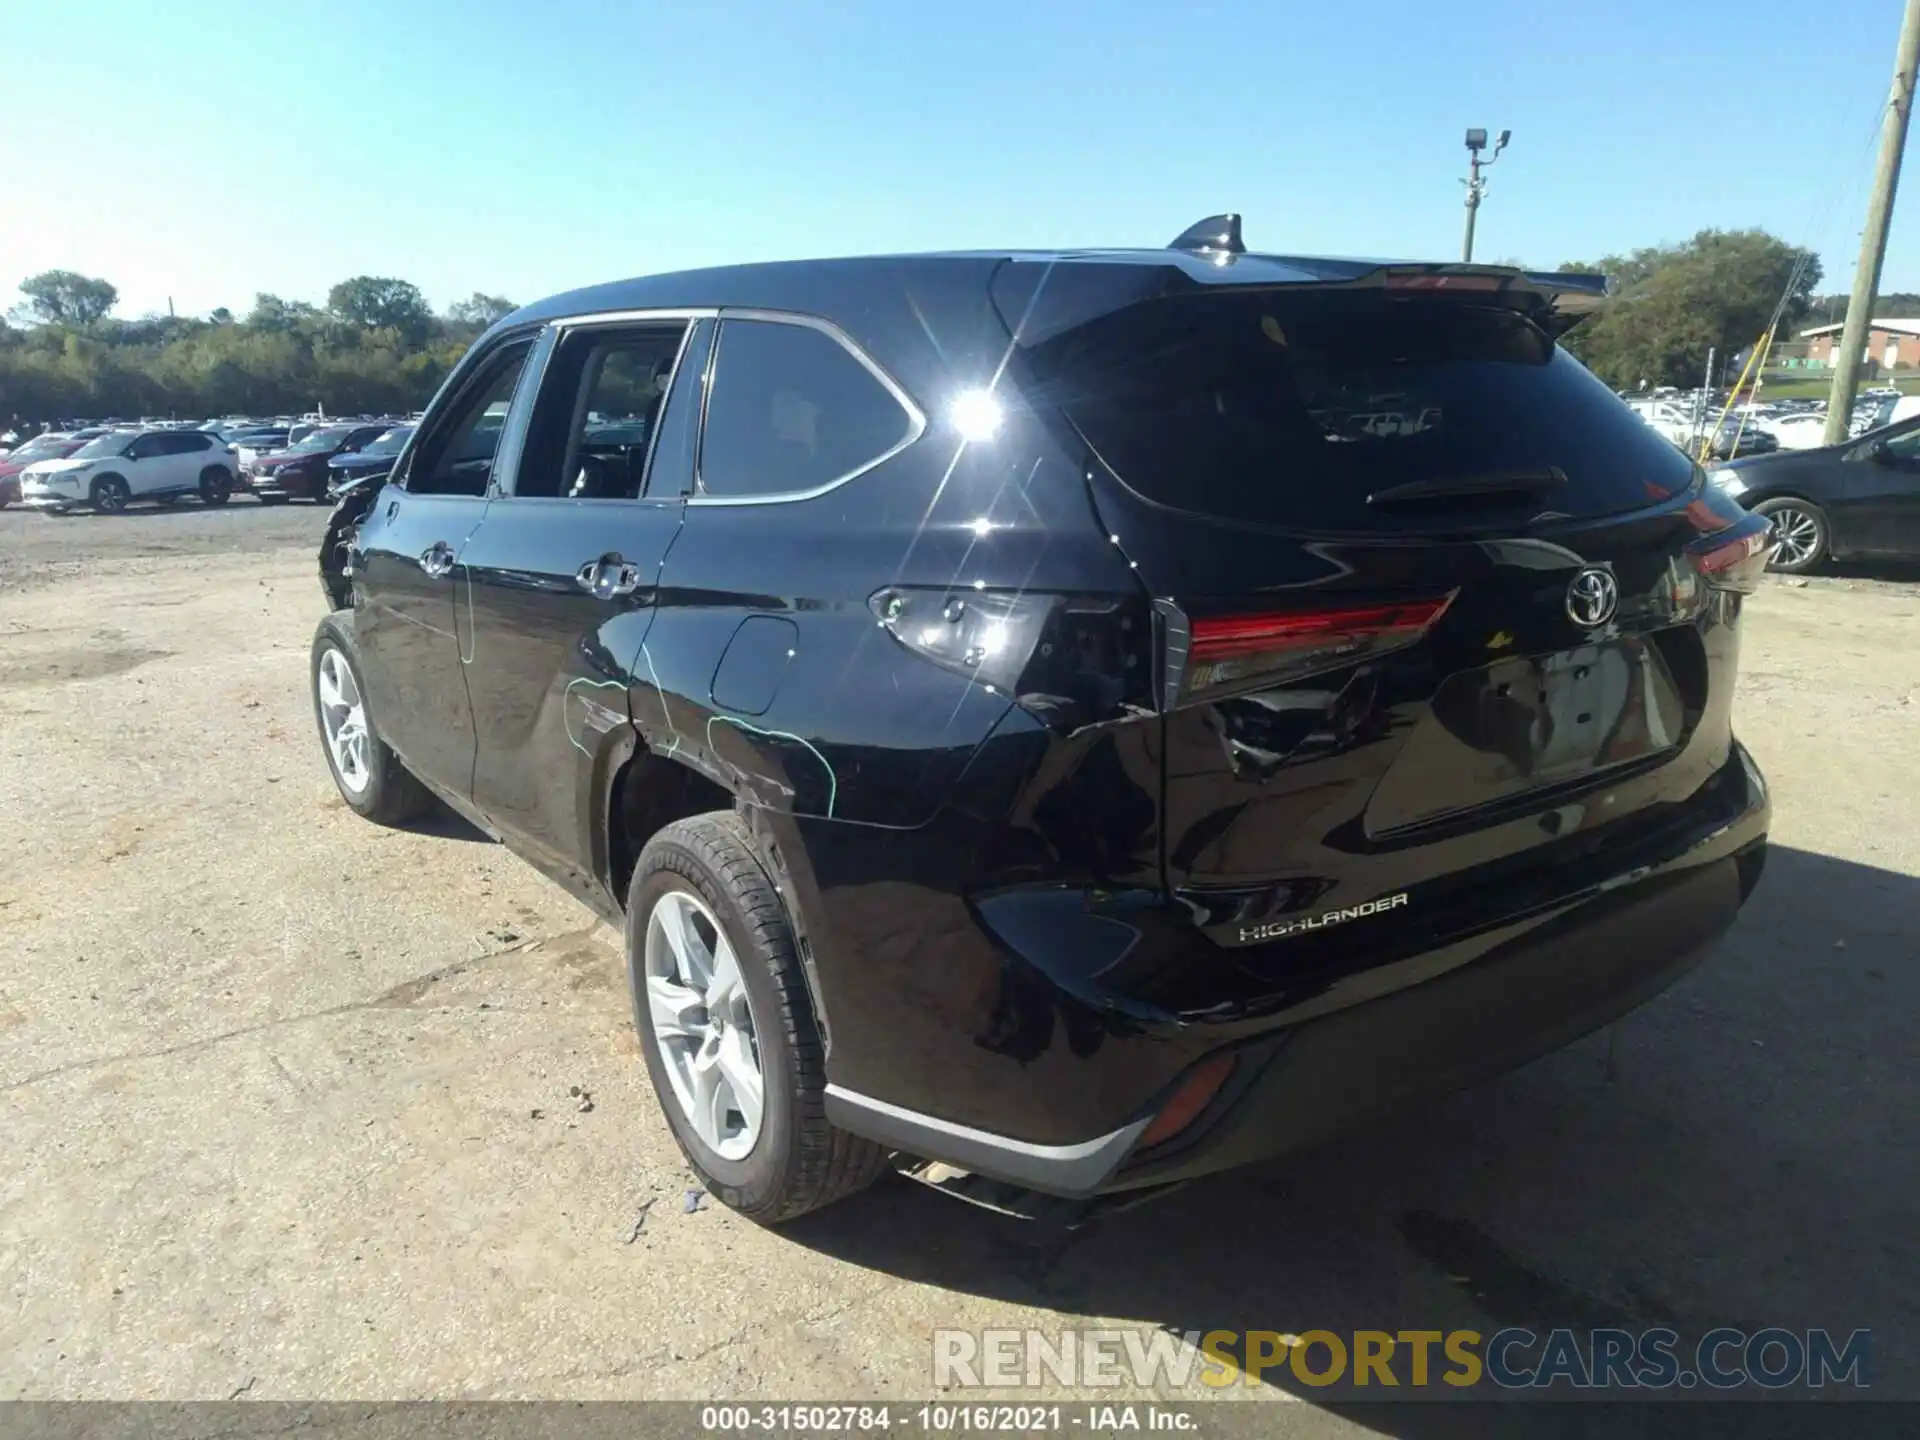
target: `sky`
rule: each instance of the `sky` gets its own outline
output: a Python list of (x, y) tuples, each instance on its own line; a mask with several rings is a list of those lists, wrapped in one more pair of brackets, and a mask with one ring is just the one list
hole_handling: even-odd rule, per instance
[[(0, 117), (0, 312), (20, 278), (54, 267), (106, 277), (121, 290), (120, 316), (248, 308), (259, 290), (321, 303), (333, 282), (361, 273), (410, 279), (438, 309), (477, 290), (521, 301), (622, 276), (762, 259), (958, 248), (1164, 244), (1202, 215), (1239, 210), (1249, 248), (1287, 253), (1452, 259), (1461, 243), (1465, 128), (1512, 129), (1480, 210), (1476, 258), (1547, 268), (1723, 228), (1762, 227), (1821, 253), (1827, 292), (1850, 285), (1899, 25), (1901, 0), (1695, 0), (1582, 4), (1376, 0), (1363, 6), (1271, 0), (1213, 6), (1191, 0), (918, 0), (667, 5), (603, 0), (270, 0), (11, 0), (0, 34), (7, 67)], [(1920, 191), (1897, 212), (1881, 290), (1920, 290)]]

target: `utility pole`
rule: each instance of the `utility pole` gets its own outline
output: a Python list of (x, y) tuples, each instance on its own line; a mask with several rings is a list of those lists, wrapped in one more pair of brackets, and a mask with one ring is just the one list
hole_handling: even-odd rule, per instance
[(1867, 343), (1888, 236), (1920, 60), (1920, 0), (1907, 0), (1899, 39), (1892, 87), (1884, 118), (1877, 169), (1830, 394), (1823, 444), (1834, 445), (1847, 439), (1863, 354)]
[(1485, 129), (1475, 128), (1466, 131), (1465, 142), (1470, 154), (1470, 177), (1462, 182), (1466, 187), (1466, 214), (1462, 256), (1463, 262), (1472, 262), (1477, 211), (1487, 183), (1482, 174), (1483, 169), (1491, 166), (1510, 140), (1511, 132), (1505, 129), (1500, 132), (1491, 154), (1483, 161), (1480, 154), (1487, 148), (1488, 133)]

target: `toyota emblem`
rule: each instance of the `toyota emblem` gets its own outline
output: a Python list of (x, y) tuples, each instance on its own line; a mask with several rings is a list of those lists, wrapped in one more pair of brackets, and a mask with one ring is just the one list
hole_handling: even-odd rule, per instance
[(1568, 587), (1565, 604), (1567, 614), (1576, 625), (1588, 629), (1602, 627), (1614, 617), (1618, 599), (1618, 583), (1609, 571), (1594, 566), (1577, 571)]

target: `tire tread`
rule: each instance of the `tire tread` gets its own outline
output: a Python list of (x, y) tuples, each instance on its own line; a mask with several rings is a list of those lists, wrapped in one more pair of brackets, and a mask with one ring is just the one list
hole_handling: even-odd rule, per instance
[(780, 1002), (779, 1018), (794, 1065), (794, 1145), (787, 1172), (769, 1199), (757, 1208), (733, 1206), (762, 1224), (777, 1224), (856, 1193), (870, 1185), (887, 1170), (891, 1151), (833, 1125), (825, 1113), (825, 1056), (803, 970), (784, 905), (773, 880), (755, 854), (748, 826), (731, 811), (715, 811), (677, 821), (663, 828), (648, 843), (635, 868), (635, 887), (660, 869), (670, 869), (691, 880), (696, 878), (672, 862), (675, 849), (685, 852), (721, 882), (764, 954), (772, 958), (770, 977)]
[[(329, 648), (339, 650), (352, 668), (366, 711), (375, 773), (370, 804), (357, 804), (336, 781), (343, 800), (365, 819), (390, 827), (402, 825), (428, 812), (438, 801), (432, 791), (408, 770), (394, 751), (380, 739), (366, 700), (365, 673), (347, 630), (331, 615), (318, 626), (311, 651), (310, 674), (317, 668), (322, 650)], [(325, 754), (322, 730), (323, 758), (332, 774), (332, 759)], [(317, 717), (317, 695), (314, 701)]]

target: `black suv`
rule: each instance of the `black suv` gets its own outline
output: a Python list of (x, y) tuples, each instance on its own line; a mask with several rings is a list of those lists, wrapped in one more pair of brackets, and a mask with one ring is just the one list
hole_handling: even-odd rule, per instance
[(1769, 813), (1764, 782), (1731, 730), (1738, 614), (1767, 559), (1769, 531), (1621, 404), (1553, 338), (1605, 291), (1602, 279), (1450, 264), (1384, 264), (1249, 255), (1224, 217), (1157, 251), (956, 254), (757, 265), (636, 279), (547, 299), (497, 323), (455, 369), (390, 475), (342, 498), (321, 555), (330, 607), (311, 652), (316, 716), (341, 793), (360, 814), (396, 823), (439, 797), (624, 928), (634, 1016), (657, 1095), (690, 1162), (724, 1203), (773, 1222), (847, 1194), (893, 1163), (941, 1183), (1106, 1202), (1303, 1144), (1385, 1108), (1508, 1069), (1623, 1014), (1691, 968), (1727, 928), (1760, 875)]

